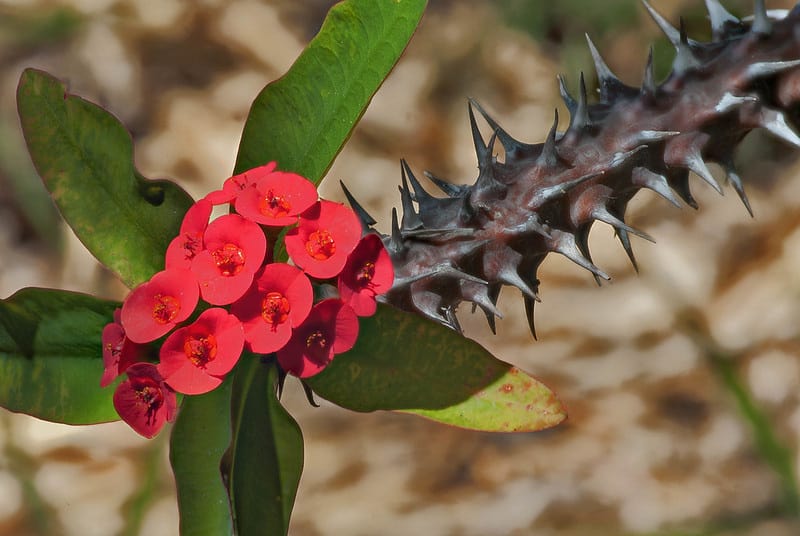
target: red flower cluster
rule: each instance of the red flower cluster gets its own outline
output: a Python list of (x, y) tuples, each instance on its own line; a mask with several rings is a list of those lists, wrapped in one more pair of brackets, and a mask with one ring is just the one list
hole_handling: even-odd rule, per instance
[[(391, 261), (377, 234), (363, 235), (358, 217), (348, 206), (319, 199), (313, 183), (294, 173), (277, 171), (275, 162), (226, 179), (222, 189), (209, 194), (188, 209), (177, 237), (168, 245), (165, 269), (132, 290), (102, 334), (104, 370), (100, 385), (108, 386), (123, 372), (128, 377), (117, 386), (113, 401), (118, 413), (135, 431), (151, 438), (176, 414), (176, 393), (199, 395), (218, 387), (236, 364), (245, 348), (256, 354), (276, 353), (278, 363), (286, 371), (304, 379), (320, 372), (338, 354), (353, 348), (358, 334), (358, 316), (371, 316), (376, 310), (376, 296), (389, 291), (394, 277)], [(265, 228), (292, 226), (286, 234), (285, 245), (293, 264), (273, 262)], [(327, 285), (335, 277), (339, 298), (328, 297), (314, 304), (314, 285)], [(209, 222), (214, 205), (230, 204), (236, 211)], [(148, 344), (159, 343), (158, 364), (148, 361)]]

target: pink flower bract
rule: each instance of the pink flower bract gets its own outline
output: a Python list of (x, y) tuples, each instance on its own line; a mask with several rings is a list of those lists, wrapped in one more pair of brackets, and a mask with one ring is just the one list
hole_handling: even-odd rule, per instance
[(293, 327), (300, 325), (310, 312), (313, 301), (313, 290), (309, 279), (299, 268), (283, 263), (275, 263), (267, 265), (250, 290), (239, 301), (232, 303), (231, 310), (242, 322), (247, 343), (252, 351), (258, 353), (269, 353), (277, 351), (289, 341)]
[(320, 302), (314, 306), (303, 324), (295, 329), (288, 344), (277, 352), (277, 360), (284, 370), (301, 378), (313, 376), (323, 370), (333, 359), (335, 354), (344, 352), (354, 347), (358, 334), (358, 319), (352, 308), (338, 299), (328, 299)]
[(390, 257), (378, 235), (374, 234), (368, 234), (363, 237), (349, 257), (339, 277), (338, 284), (341, 299), (352, 307), (358, 316), (370, 316), (374, 314), (377, 306), (375, 297), (390, 290), (394, 277), (393, 265)]
[(148, 281), (138, 286), (128, 295), (123, 304), (120, 318), (127, 337), (136, 343), (146, 343), (165, 335), (177, 324), (190, 316), (198, 302), (199, 292), (197, 281), (191, 272), (178, 269), (160, 271)]
[(166, 269), (173, 268), (190, 269), (192, 259), (203, 249), (203, 234), (208, 225), (210, 215), (213, 207), (210, 201), (201, 199), (188, 210), (182, 222), (179, 235), (171, 241), (166, 252)]
[(244, 217), (261, 224), (272, 226), (283, 226), (292, 225), (297, 222), (298, 215), (306, 210), (316, 202), (318, 198), (316, 187), (307, 179), (294, 173), (276, 171), (262, 176), (255, 182), (254, 187), (243, 190), (236, 199), (235, 204), (236, 211)]
[(218, 205), (233, 202), (241, 192), (254, 184), (258, 178), (273, 172), (277, 165), (276, 162), (271, 162), (265, 165), (256, 167), (226, 179), (223, 185), (223, 189), (214, 191), (206, 195), (204, 199), (208, 200), (214, 205)]
[(121, 309), (116, 309), (114, 313), (114, 322), (107, 324), (104, 328), (102, 334), (102, 351), (104, 370), (100, 383), (101, 388), (109, 385), (132, 364), (141, 360), (140, 356), (144, 353), (144, 346), (133, 342), (126, 337), (124, 328), (121, 324)]
[(204, 300), (215, 305), (229, 304), (241, 297), (250, 286), (254, 276), (264, 261), (267, 244), (264, 234), (258, 225), (236, 214), (229, 214), (218, 218), (209, 224), (203, 238), (205, 249), (193, 259), (191, 268), (200, 285), (200, 292)]
[(241, 354), (244, 343), (244, 333), (241, 323), (237, 318), (221, 308), (212, 308), (203, 312), (193, 324), (177, 329), (166, 339), (160, 350), (160, 362), (157, 368), (166, 383), (177, 392), (192, 395), (205, 393), (215, 388), (221, 384), (225, 375), (235, 366)]
[(114, 407), (119, 415), (134, 431), (147, 438), (152, 438), (158, 433), (166, 422), (171, 421), (175, 418), (177, 402), (175, 392), (167, 387), (154, 364), (150, 363), (137, 363), (130, 366), (127, 370), (127, 379), (119, 384), (113, 396)]
[(361, 225), (355, 212), (342, 204), (321, 200), (300, 216), (298, 227), (290, 230), (285, 237), (286, 249), (293, 261), (311, 276), (322, 279), (337, 276), (344, 266), (348, 256), (353, 251), (361, 236)]

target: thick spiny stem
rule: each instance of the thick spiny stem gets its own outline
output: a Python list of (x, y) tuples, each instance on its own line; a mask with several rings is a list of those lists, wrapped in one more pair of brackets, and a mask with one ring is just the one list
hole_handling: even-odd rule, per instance
[[(646, 234), (627, 225), (624, 220), (627, 203), (642, 188), (651, 189), (678, 206), (679, 199), (696, 208), (689, 186), (690, 170), (721, 193), (722, 189), (708, 170), (707, 162), (720, 163), (748, 211), (752, 211), (732, 162), (736, 145), (750, 130), (760, 127), (789, 143), (800, 147), (800, 138), (790, 126), (787, 111), (800, 100), (800, 5), (779, 21), (769, 18), (762, 2), (757, 2), (752, 22), (738, 21), (715, 0), (706, 0), (714, 41), (705, 44), (688, 38), (682, 26), (676, 29), (643, 0), (646, 9), (677, 50), (671, 73), (661, 85), (654, 82), (651, 53), (640, 89), (625, 85), (612, 73), (593, 44), (588, 41), (600, 83), (600, 102), (589, 105), (582, 74), (577, 98), (570, 95), (559, 77), (562, 97), (571, 115), (566, 132), (558, 133), (558, 114), (546, 142), (534, 145), (515, 140), (473, 101), (468, 108), (480, 175), (472, 186), (456, 186), (427, 175), (447, 195), (443, 199), (426, 193), (406, 163), (402, 162), (402, 221), (394, 214), (392, 235), (383, 238), (394, 261), (397, 279), (384, 301), (460, 330), (455, 311), (461, 302), (468, 301), (483, 311), (494, 331), (498, 295), (503, 284), (520, 289), (533, 334), (533, 305), (538, 299), (537, 269), (549, 252), (559, 252), (591, 272), (598, 280), (610, 277), (593, 264), (588, 246), (589, 230), (596, 220), (612, 226), (635, 267), (629, 236), (633, 234), (651, 240)], [(487, 143), (479, 132), (474, 108), (495, 132)], [(495, 140), (505, 148), (504, 162), (494, 158)], [(375, 222), (361, 209), (365, 227)]]

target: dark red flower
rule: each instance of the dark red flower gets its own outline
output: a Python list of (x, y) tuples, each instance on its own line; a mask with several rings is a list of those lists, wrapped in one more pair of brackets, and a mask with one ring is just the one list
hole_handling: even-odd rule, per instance
[(223, 189), (214, 191), (206, 195), (204, 199), (208, 200), (214, 205), (218, 205), (233, 202), (240, 192), (255, 184), (256, 180), (260, 177), (272, 173), (277, 165), (275, 161), (268, 164), (254, 168), (228, 178), (223, 184)]
[(102, 333), (102, 351), (104, 370), (100, 383), (101, 388), (109, 385), (132, 364), (141, 360), (145, 347), (130, 340), (126, 337), (124, 328), (121, 324), (121, 309), (117, 308), (114, 313), (114, 321), (105, 326)]
[(151, 363), (137, 363), (130, 366), (126, 371), (127, 379), (119, 384), (113, 396), (114, 407), (119, 415), (134, 431), (147, 438), (152, 438), (158, 433), (166, 422), (174, 420), (177, 406), (176, 394), (164, 382), (155, 365)]
[(390, 257), (378, 235), (374, 234), (368, 234), (363, 237), (349, 257), (339, 277), (338, 286), (341, 299), (353, 308), (358, 316), (370, 316), (375, 313), (377, 305), (375, 299), (376, 295), (385, 293), (391, 288), (394, 278), (393, 266)]
[(166, 252), (166, 269), (173, 268), (190, 269), (192, 259), (203, 249), (203, 235), (208, 225), (213, 206), (209, 200), (201, 199), (188, 210), (182, 222), (179, 235), (171, 241)]
[(334, 277), (342, 270), (349, 254), (353, 251), (361, 236), (361, 225), (356, 214), (349, 208), (341, 204), (325, 200), (321, 200), (300, 216), (298, 227), (290, 230), (285, 237), (286, 249), (293, 261), (311, 276), (322, 279)]
[(314, 306), (305, 321), (295, 329), (288, 344), (277, 352), (278, 362), (284, 370), (302, 378), (313, 376), (323, 370), (333, 359), (335, 354), (344, 352), (354, 347), (358, 334), (358, 319), (352, 308), (338, 299), (328, 299), (320, 302)]
[(160, 362), (157, 368), (166, 383), (177, 392), (192, 395), (207, 393), (221, 384), (225, 375), (235, 366), (241, 354), (244, 343), (244, 334), (241, 322), (222, 308), (212, 308), (203, 312), (194, 323), (176, 330), (165, 341), (160, 350)]
[(158, 272), (148, 281), (136, 287), (124, 301), (121, 313), (121, 323), (128, 338), (137, 343), (146, 343), (165, 335), (177, 324), (190, 316), (198, 302), (199, 294), (197, 280), (193, 274), (187, 270), (171, 269)]
[(298, 215), (306, 210), (316, 202), (318, 198), (316, 187), (307, 179), (294, 173), (276, 171), (262, 176), (256, 180), (253, 188), (247, 188), (241, 191), (235, 202), (236, 211), (246, 218), (261, 224), (273, 226), (283, 226), (292, 225), (297, 222)]
[(220, 217), (210, 223), (203, 237), (205, 248), (193, 259), (191, 269), (197, 278), (203, 299), (212, 304), (219, 305), (229, 304), (241, 297), (250, 286), (256, 273), (264, 260), (267, 244), (263, 231), (258, 225), (236, 214), (228, 214)]
[(277, 351), (287, 343), (291, 336), (293, 327), (299, 326), (308, 315), (313, 303), (313, 290), (309, 279), (299, 268), (283, 263), (274, 263), (267, 265), (250, 290), (238, 301), (232, 304), (231, 310), (242, 322), (247, 343), (252, 351), (258, 353), (269, 353)]

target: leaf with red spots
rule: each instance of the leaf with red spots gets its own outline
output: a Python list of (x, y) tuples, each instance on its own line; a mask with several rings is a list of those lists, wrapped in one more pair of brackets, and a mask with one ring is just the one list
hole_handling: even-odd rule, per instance
[(305, 380), (319, 395), (343, 407), (358, 411), (392, 410), (416, 414), (443, 423), (474, 430), (502, 432), (519, 432), (541, 430), (557, 425), (566, 418), (565, 408), (550, 389), (524, 372), (495, 358), (477, 343), (461, 336), (449, 329), (419, 317), (385, 306), (379, 306), (376, 316), (361, 319), (361, 333), (353, 349), (338, 356), (322, 372)]

